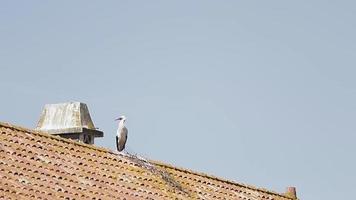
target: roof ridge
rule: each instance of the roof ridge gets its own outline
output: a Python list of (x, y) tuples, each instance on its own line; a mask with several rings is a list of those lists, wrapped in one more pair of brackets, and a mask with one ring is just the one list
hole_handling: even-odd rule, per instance
[(183, 172), (197, 175), (203, 177), (218, 181), (224, 182), (230, 184), (236, 185), (240, 187), (242, 187), (253, 190), (263, 192), (269, 194), (275, 195), (286, 198), (294, 200), (294, 199), (286, 195), (273, 191), (263, 188), (256, 187), (248, 184), (235, 182), (236, 181), (229, 180), (225, 178), (217, 177), (218, 176), (208, 174), (203, 172), (199, 172), (181, 167), (177, 167), (170, 164), (165, 163), (158, 161), (153, 160), (149, 160), (151, 163), (164, 167), (177, 170)]
[(112, 153), (109, 149), (101, 147), (91, 145), (75, 141), (75, 140), (64, 138), (57, 135), (53, 135), (45, 131), (43, 131), (27, 128), (20, 126), (19, 126), (4, 122), (0, 122), (0, 126), (3, 126), (8, 128), (15, 129), (21, 131), (28, 132), (50, 138), (65, 142), (89, 148), (95, 150), (99, 150), (97, 151)]
[[(242, 183), (240, 183), (230, 180), (205, 173), (195, 171), (181, 167), (177, 167), (167, 163), (164, 163), (160, 161), (152, 160), (148, 159), (149, 162), (159, 166), (168, 168), (196, 175), (214, 180), (223, 182), (241, 187), (242, 187), (256, 191), (259, 191), (265, 193), (282, 197), (293, 200), (295, 199), (286, 195), (262, 188), (260, 188), (250, 185)], [(92, 145), (81, 143), (77, 141), (53, 135), (44, 131), (41, 131), (33, 129), (23, 127), (4, 122), (0, 122), (0, 126), (6, 127), (12, 129), (16, 129), (16, 130), (30, 133), (58, 140), (66, 143), (70, 143), (76, 145), (82, 146), (90, 149), (108, 153), (125, 157), (129, 157), (122, 154), (118, 154), (114, 152), (109, 149)]]

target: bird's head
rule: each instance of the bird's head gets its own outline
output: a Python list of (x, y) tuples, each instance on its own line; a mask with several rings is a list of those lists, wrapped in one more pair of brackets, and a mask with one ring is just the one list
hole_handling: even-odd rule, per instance
[(114, 120), (118, 121), (122, 121), (125, 122), (126, 121), (126, 117), (125, 116), (121, 116), (116, 119)]

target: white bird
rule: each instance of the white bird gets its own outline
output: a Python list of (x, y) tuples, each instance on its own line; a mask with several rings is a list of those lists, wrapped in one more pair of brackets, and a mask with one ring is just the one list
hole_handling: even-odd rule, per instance
[(124, 124), (126, 120), (126, 117), (124, 116), (121, 116), (115, 120), (118, 120), (119, 122), (117, 131), (116, 142), (117, 149), (119, 152), (125, 149), (125, 145), (127, 140), (128, 134), (128, 130), (125, 126)]

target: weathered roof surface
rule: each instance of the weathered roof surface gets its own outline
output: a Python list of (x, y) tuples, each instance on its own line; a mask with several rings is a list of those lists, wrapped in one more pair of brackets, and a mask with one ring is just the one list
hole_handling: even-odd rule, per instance
[(285, 195), (225, 180), (204, 174), (198, 173), (153, 161), (146, 161), (133, 156), (129, 156), (113, 153), (106, 149), (84, 144), (37, 131), (23, 128), (0, 122), (0, 199), (131, 199), (226, 199), (249, 200), (288, 200), (293, 199)]

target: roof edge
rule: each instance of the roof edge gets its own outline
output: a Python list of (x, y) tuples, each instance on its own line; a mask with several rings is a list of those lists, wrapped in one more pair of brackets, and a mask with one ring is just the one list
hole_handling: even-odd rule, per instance
[[(279, 193), (265, 189), (266, 188), (260, 188), (250, 185), (239, 183), (212, 175), (207, 174), (202, 172), (198, 172), (184, 168), (180, 167), (173, 166), (173, 165), (149, 159), (149, 162), (159, 166), (177, 170), (179, 171), (197, 175), (203, 177), (223, 182), (245, 188), (265, 193), (282, 197), (293, 200), (297, 200), (293, 198), (284, 194)], [(109, 149), (101, 147), (99, 147), (78, 142), (74, 140), (63, 138), (57, 135), (53, 135), (48, 132), (40, 130), (26, 128), (21, 126), (14, 125), (6, 122), (1, 122), (0, 120), (0, 126), (6, 127), (11, 129), (15, 129), (19, 131), (29, 132), (35, 134), (54, 139), (62, 141), (66, 143), (70, 143), (76, 145), (82, 146), (91, 149), (116, 155), (125, 156), (125, 155), (115, 153)]]
[(179, 171), (197, 175), (203, 177), (219, 181), (226, 183), (253, 190), (258, 191), (265, 193), (282, 197), (293, 200), (297, 200), (293, 198), (282, 193), (280, 193), (263, 188), (256, 187), (248, 184), (240, 183), (230, 180), (212, 175), (205, 173), (192, 170), (180, 167), (176, 167), (176, 166), (158, 161), (152, 160), (148, 160), (152, 163), (159, 166), (177, 170)]
[(51, 133), (44, 130), (40, 130), (27, 128), (20, 126), (15, 125), (5, 122), (0, 122), (0, 126), (6, 127), (11, 129), (15, 129), (21, 131), (28, 132), (46, 137), (73, 144), (86, 147), (90, 149), (97, 150), (103, 152), (114, 153), (110, 151), (110, 149), (95, 146), (83, 143), (73, 140), (61, 137), (58, 135), (51, 134)]

